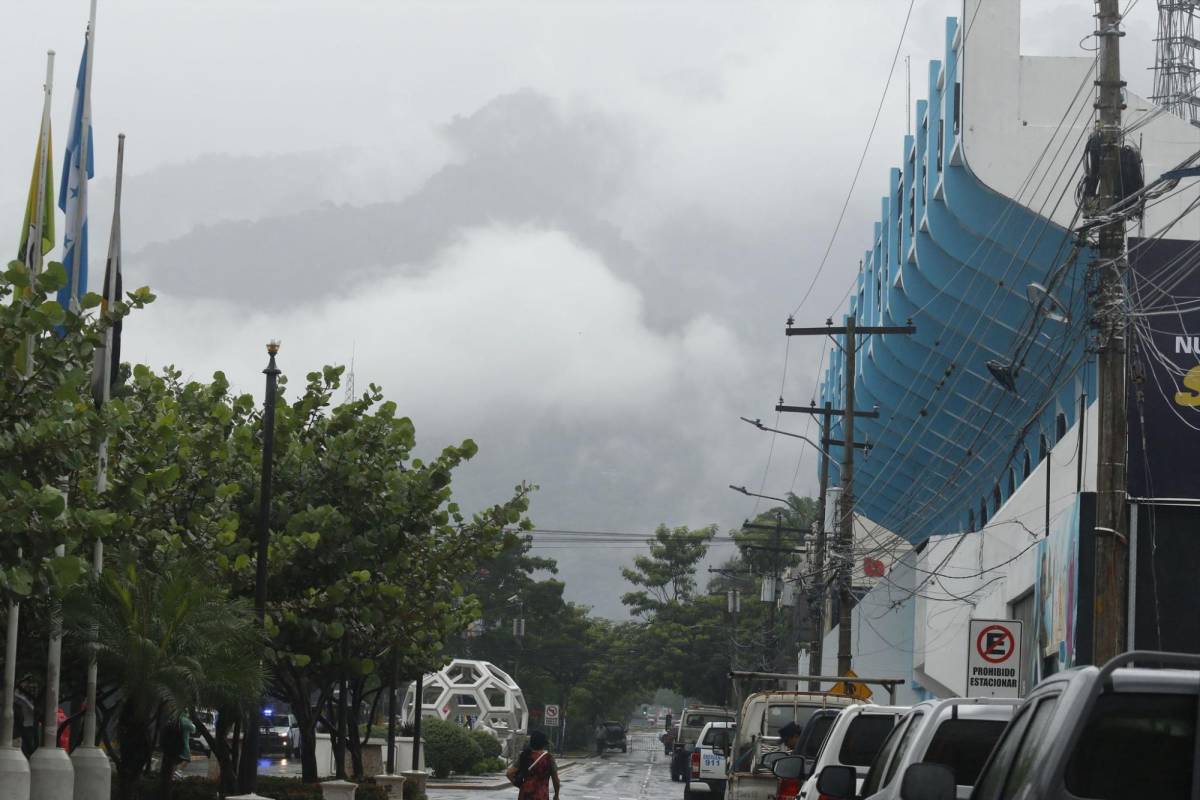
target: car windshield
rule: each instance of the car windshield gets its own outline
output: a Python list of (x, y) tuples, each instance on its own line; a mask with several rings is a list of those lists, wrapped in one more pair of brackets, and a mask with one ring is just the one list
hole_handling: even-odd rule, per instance
[(717, 750), (722, 750), (727, 747), (731, 739), (732, 730), (728, 728), (710, 728), (702, 741), (703, 745), (712, 747)]
[(851, 766), (869, 766), (895, 724), (896, 716), (888, 714), (859, 714), (849, 723), (837, 757), (839, 764)]
[(836, 714), (827, 714), (814, 717), (808, 722), (804, 731), (800, 755), (816, 759), (828, 734), (836, 719)]
[(777, 737), (784, 724), (793, 721), (803, 727), (819, 708), (807, 705), (772, 705), (767, 708), (766, 719), (766, 735)]
[(604, 722), (604, 728), (610, 733), (619, 733), (623, 732), (623, 728), (619, 723), (613, 722)]
[(988, 756), (1007, 725), (1007, 720), (991, 720), (959, 718), (945, 720), (939, 726), (933, 737), (922, 761), (941, 764), (950, 768), (954, 774), (956, 785), (974, 786)]
[(264, 722), (268, 727), (279, 727), (286, 728), (290, 727), (290, 717), (286, 714), (274, 714), (268, 717), (265, 717)]
[(1197, 699), (1195, 695), (1144, 694), (1122, 693), (1101, 695), (1067, 765), (1065, 776), (1066, 788), (1075, 795), (1102, 800), (1131, 797), (1180, 798), (1190, 797), (1196, 735)]
[(690, 727), (699, 728), (711, 722), (724, 722), (733, 720), (731, 716), (722, 714), (709, 713), (707, 714), (688, 714), (683, 723), (684, 727)]

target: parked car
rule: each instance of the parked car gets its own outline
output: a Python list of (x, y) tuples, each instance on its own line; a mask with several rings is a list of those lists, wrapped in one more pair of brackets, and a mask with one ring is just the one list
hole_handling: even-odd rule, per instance
[[(701, 794), (707, 794), (715, 800), (724, 796), (726, 784), (726, 765), (736, 727), (735, 722), (710, 722), (703, 728), (690, 757), (690, 768), (684, 791), (684, 800), (694, 800)], [(705, 787), (700, 792), (696, 791), (701, 786)]]
[(778, 733), (785, 723), (793, 721), (802, 726), (821, 710), (838, 711), (860, 701), (826, 692), (765, 691), (751, 694), (744, 701), (738, 717), (738, 725), (728, 770), (726, 793), (730, 800), (770, 800), (778, 796), (781, 780), (762, 759), (773, 754), (787, 755)]
[(604, 721), (597, 726), (595, 737), (596, 753), (601, 754), (607, 749), (618, 749), (622, 752), (627, 752), (627, 733), (625, 728), (621, 723), (614, 721)]
[(805, 771), (808, 776), (799, 793), (800, 800), (816, 799), (820, 796), (816, 789), (816, 776), (824, 768), (833, 765), (854, 767), (856, 774), (856, 793), (860, 789), (869, 767), (889, 734), (903, 713), (907, 712), (908, 707), (871, 705), (852, 705), (842, 710), (829, 731), (813, 763), (805, 765)]
[(856, 768), (848, 765), (827, 765), (817, 775), (817, 791), (831, 800), (846, 800), (857, 797), (867, 800), (901, 800), (902, 777), (911, 764), (938, 764), (945, 768), (956, 786), (951, 796), (968, 798), (987, 758), (1021, 701), (1017, 699), (970, 698), (953, 698), (939, 701), (926, 701), (913, 706), (889, 733), (858, 790)]
[[(1050, 676), (1038, 685), (1020, 707), (983, 768), (971, 797), (975, 800), (1027, 797), (1052, 800), (1072, 798), (1200, 798), (1200, 753), (1197, 749), (1200, 711), (1200, 656), (1136, 651), (1119, 656), (1101, 667), (1087, 666)], [(911, 767), (904, 773), (905, 797), (914, 800), (942, 797), (953, 778), (944, 770)]]
[(736, 716), (732, 710), (716, 706), (691, 705), (681, 712), (673, 744), (673, 751), (670, 761), (670, 772), (673, 781), (684, 781), (690, 769), (691, 753), (705, 725), (711, 722), (733, 722)]

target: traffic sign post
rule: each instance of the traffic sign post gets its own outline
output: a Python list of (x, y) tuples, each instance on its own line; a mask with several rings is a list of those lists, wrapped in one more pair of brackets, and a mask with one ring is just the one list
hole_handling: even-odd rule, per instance
[(1022, 622), (1017, 620), (990, 620), (972, 619), (969, 626), (966, 697), (1018, 698), (1019, 694), (1021, 662), (1021, 644)]
[(548, 727), (558, 727), (560, 724), (560, 709), (558, 705), (546, 705), (544, 713), (544, 724)]

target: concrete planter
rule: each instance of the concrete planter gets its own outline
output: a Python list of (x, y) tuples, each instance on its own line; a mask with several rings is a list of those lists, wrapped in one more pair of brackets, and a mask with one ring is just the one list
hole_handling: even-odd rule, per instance
[(402, 800), (403, 796), (403, 790), (406, 779), (404, 775), (400, 774), (381, 774), (374, 777), (377, 784), (383, 787), (385, 794), (392, 800)]
[(354, 800), (357, 785), (351, 782), (339, 780), (321, 782), (320, 786), (324, 800)]
[(14, 747), (0, 747), (0, 796), (12, 800), (30, 800), (30, 770), (28, 762), (20, 748)]
[(416, 798), (425, 798), (426, 794), (426, 784), (427, 774), (423, 771), (402, 771), (405, 781), (406, 793), (409, 797)]
[[(413, 737), (397, 736), (396, 741), (396, 766), (398, 772), (406, 772), (412, 769)], [(425, 752), (425, 742), (422, 738), (418, 770), (422, 772), (426, 771)]]

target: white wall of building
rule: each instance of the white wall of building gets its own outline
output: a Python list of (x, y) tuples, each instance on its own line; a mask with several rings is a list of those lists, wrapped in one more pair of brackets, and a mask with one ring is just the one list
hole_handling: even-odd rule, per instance
[[(912, 683), (912, 671), (915, 604), (911, 595), (915, 575), (912, 564), (914, 557), (910, 552), (906, 557), (894, 563), (885, 579), (879, 580), (874, 587), (852, 611), (852, 638), (853, 670), (861, 677), (898, 678), (906, 682), (897, 687), (896, 702), (903, 705), (910, 705), (924, 698)], [(836, 626), (823, 638), (821, 675), (837, 675), (838, 630)], [(887, 693), (880, 687), (872, 686), (873, 702), (884, 703), (888, 701)]]
[[(1020, 0), (966, 0), (959, 30), (960, 66), (958, 78), (962, 83), (962, 137), (967, 168), (987, 186), (1068, 227), (1075, 211), (1073, 190), (1079, 175), (1073, 172), (1094, 122), (1092, 56), (1045, 57), (1020, 55)], [(1170, 114), (1160, 114), (1129, 136), (1130, 143), (1141, 148), (1148, 182), (1200, 150), (1200, 129)], [(1148, 209), (1144, 229), (1149, 235), (1178, 215), (1197, 194), (1193, 188)], [(1127, 91), (1124, 124), (1128, 126), (1157, 110), (1150, 101)], [(1171, 238), (1200, 238), (1200, 215), (1193, 214), (1172, 228)], [(1082, 93), (1064, 122), (1064, 115), (1078, 90)], [(996, 77), (1015, 74), (1020, 75), (1017, 82)]]

